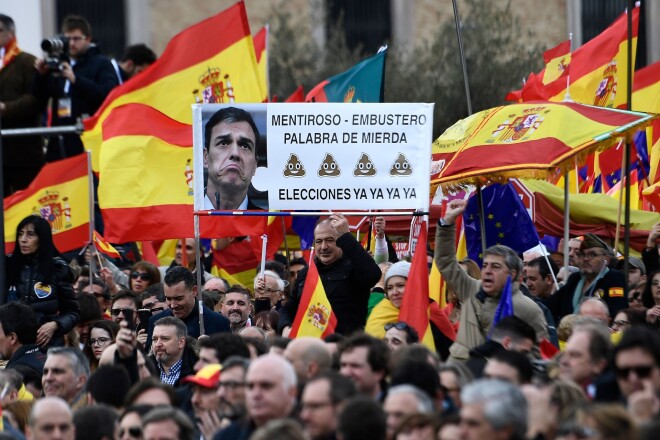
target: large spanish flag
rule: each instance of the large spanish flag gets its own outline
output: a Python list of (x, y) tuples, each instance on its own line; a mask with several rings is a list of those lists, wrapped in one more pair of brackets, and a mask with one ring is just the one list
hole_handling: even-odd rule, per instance
[(308, 269), (305, 284), (299, 306), (290, 333), (289, 337), (293, 338), (303, 336), (322, 338), (334, 333), (337, 324), (337, 320), (326, 294), (315, 263), (313, 258)]
[[(192, 111), (190, 105), (195, 102), (261, 102), (266, 97), (260, 85), (253, 45), (243, 1), (225, 11), (182, 32), (171, 41), (161, 58), (142, 74), (114, 90), (94, 117), (92, 126), (87, 132), (87, 147), (98, 153), (98, 145), (102, 144), (99, 163), (100, 176), (99, 200), (105, 223), (106, 238), (112, 242), (155, 240), (193, 236), (193, 186)], [(266, 232), (266, 218), (250, 217), (237, 219), (201, 218), (201, 235), (207, 237), (254, 235)]]
[[(218, 14), (186, 29), (174, 37), (167, 46), (161, 57), (144, 72), (113, 90), (92, 118), (85, 121), (85, 131), (82, 137), (86, 148), (92, 151), (92, 167), (95, 172), (100, 171), (100, 157), (98, 153), (104, 140), (103, 125), (114, 109), (125, 104), (138, 103), (150, 106), (174, 121), (188, 125), (192, 124), (192, 113), (190, 105), (197, 102), (262, 102), (266, 97), (266, 91), (262, 90), (257, 71), (257, 63), (244, 4), (241, 0), (233, 6)], [(144, 124), (149, 125), (150, 121), (145, 119)]]
[[(566, 41), (547, 51), (543, 56), (547, 66), (538, 74), (531, 73), (521, 92), (512, 92), (506, 98), (510, 100), (520, 100), (524, 102), (538, 100), (563, 101), (566, 94), (566, 78), (570, 71), (570, 95), (573, 100), (580, 103), (605, 107), (625, 108), (627, 92), (627, 57), (628, 53), (627, 38), (627, 13), (623, 13), (614, 23), (600, 34), (571, 53), (569, 43)], [(639, 7), (635, 7), (632, 12), (633, 16), (632, 43), (632, 62), (634, 66), (638, 33)]]
[(48, 220), (51, 225), (55, 245), (59, 251), (64, 252), (84, 246), (89, 240), (89, 231), (90, 225), (88, 159), (86, 153), (77, 156), (45, 165), (34, 180), (25, 190), (19, 191), (4, 199), (5, 233), (5, 239), (8, 254), (12, 252), (15, 244), (16, 235), (16, 229), (21, 220), (30, 215), (36, 215)]

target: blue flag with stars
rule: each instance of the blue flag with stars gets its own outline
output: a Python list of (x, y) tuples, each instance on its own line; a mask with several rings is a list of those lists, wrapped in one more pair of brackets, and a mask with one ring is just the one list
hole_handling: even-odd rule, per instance
[[(488, 247), (498, 244), (509, 246), (519, 254), (539, 244), (539, 237), (530, 217), (513, 185), (509, 183), (505, 185), (495, 184), (491, 185), (482, 190), (485, 216), (486, 243)], [(464, 212), (464, 226), (468, 255), (472, 259), (476, 261), (481, 265), (482, 259), (482, 251), (478, 200), (477, 196), (472, 196), (468, 202), (467, 208)]]

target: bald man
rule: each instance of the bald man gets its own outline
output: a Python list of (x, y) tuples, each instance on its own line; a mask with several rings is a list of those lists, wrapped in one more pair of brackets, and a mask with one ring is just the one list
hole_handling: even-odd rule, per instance
[(62, 399), (58, 397), (46, 397), (37, 400), (31, 410), (26, 428), (26, 436), (28, 440), (73, 440), (75, 437), (75, 428), (73, 422), (72, 412), (68, 404)]

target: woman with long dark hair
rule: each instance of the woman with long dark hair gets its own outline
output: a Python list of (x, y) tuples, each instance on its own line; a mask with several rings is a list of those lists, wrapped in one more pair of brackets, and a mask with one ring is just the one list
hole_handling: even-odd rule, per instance
[(64, 335), (72, 330), (79, 320), (79, 305), (72, 286), (73, 280), (72, 272), (55, 247), (49, 222), (38, 216), (32, 215), (23, 219), (17, 226), (14, 253), (8, 257), (7, 278), (9, 289), (8, 301), (18, 301), (28, 304), (36, 312), (38, 328), (36, 343), (43, 348), (64, 345)]

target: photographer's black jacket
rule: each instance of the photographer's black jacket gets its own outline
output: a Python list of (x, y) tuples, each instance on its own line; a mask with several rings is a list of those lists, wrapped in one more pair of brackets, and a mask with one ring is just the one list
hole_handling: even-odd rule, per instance
[[(85, 53), (73, 64), (73, 71), (76, 77), (75, 83), (70, 85), (68, 93), (64, 93), (66, 79), (57, 73), (44, 75), (36, 74), (33, 85), (33, 93), (44, 106), (51, 97), (52, 126), (75, 125), (76, 118), (84, 114), (93, 115), (113, 88), (118, 85), (118, 80), (110, 59), (100, 54), (99, 48), (92, 44)], [(78, 135), (64, 135), (64, 148), (67, 157), (83, 152), (82, 143)], [(59, 117), (58, 112), (58, 99), (69, 96), (71, 100), (71, 117)], [(49, 144), (47, 160), (62, 159), (56, 155), (56, 150), (59, 146), (58, 137), (54, 135), (50, 141), (56, 143), (57, 147)]]

